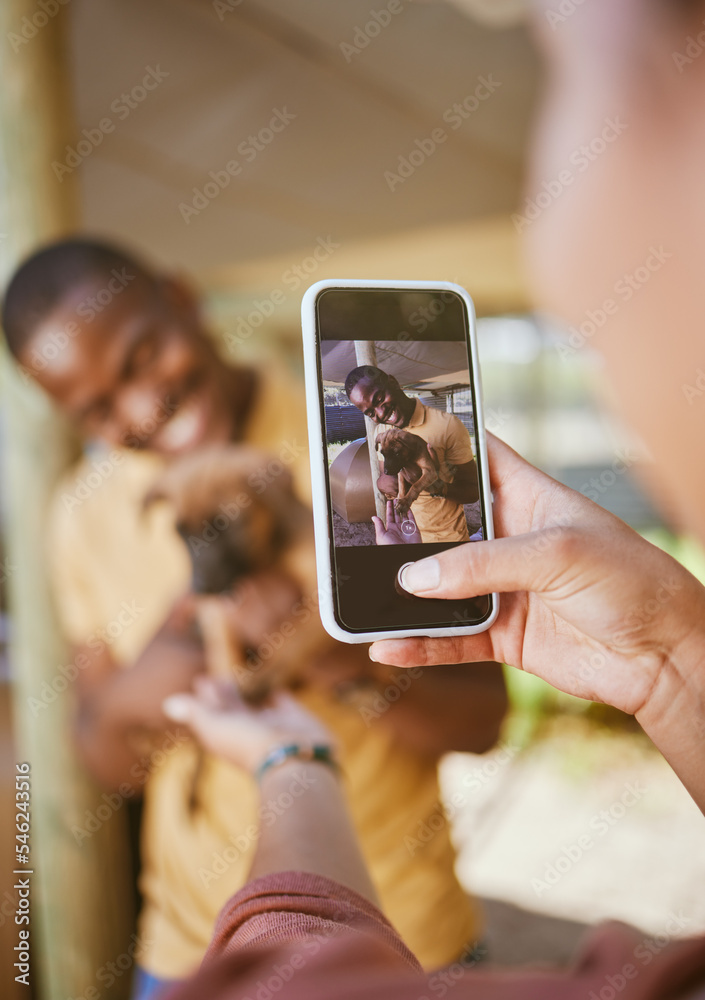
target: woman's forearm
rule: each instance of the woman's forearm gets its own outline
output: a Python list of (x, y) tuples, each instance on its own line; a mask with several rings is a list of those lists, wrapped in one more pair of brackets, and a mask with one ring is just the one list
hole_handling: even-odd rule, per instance
[(348, 886), (376, 904), (378, 900), (360, 851), (345, 800), (341, 778), (326, 763), (302, 761), (293, 757), (279, 766), (267, 768), (261, 780), (262, 817), (258, 844), (249, 879), (287, 870), (302, 871), (325, 876)]

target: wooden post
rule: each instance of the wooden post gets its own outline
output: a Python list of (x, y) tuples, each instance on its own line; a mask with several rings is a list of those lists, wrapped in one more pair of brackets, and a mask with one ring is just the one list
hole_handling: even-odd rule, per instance
[[(365, 416), (365, 421), (374, 499), (377, 514), (384, 522), (386, 518), (386, 504), (376, 485), (380, 472), (376, 453), (375, 440), (375, 432), (376, 426), (372, 420)], [(355, 341), (355, 353), (358, 366), (366, 365), (377, 366), (376, 348), (374, 341)]]
[[(3, 347), (0, 358), (6, 434), (4, 480), (7, 522), (8, 587), (12, 628), (13, 706), (18, 759), (30, 762), (32, 778), (31, 873), (31, 948), (36, 996), (51, 1000), (82, 996), (90, 986), (105, 996), (118, 997), (95, 978), (102, 966), (126, 953), (131, 929), (131, 887), (127, 869), (126, 810), (117, 808), (99, 830), (79, 844), (71, 828), (86, 828), (86, 814), (106, 803), (75, 761), (70, 734), (72, 708), (70, 661), (56, 621), (47, 580), (44, 527), (48, 501), (59, 475), (75, 453), (72, 437), (43, 394), (19, 372)], [(37, 245), (72, 229), (76, 222), (74, 178), (58, 181), (50, 164), (65, 157), (65, 147), (72, 139), (65, 41), (65, 10), (47, 13), (32, 0), (4, 0), (0, 5), (0, 278), (3, 289), (17, 262)], [(120, 989), (125, 990), (129, 976), (120, 976)]]

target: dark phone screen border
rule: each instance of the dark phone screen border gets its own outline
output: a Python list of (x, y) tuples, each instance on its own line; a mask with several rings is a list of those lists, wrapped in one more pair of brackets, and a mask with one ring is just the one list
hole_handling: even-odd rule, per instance
[[(396, 587), (397, 570), (404, 564), (466, 543), (461, 542), (412, 544), (388, 546), (336, 546), (332, 529), (333, 512), (328, 464), (325, 460), (325, 438), (326, 428), (320, 343), (324, 340), (389, 340), (394, 327), (404, 319), (393, 315), (391, 297), (409, 294), (417, 298), (427, 296), (429, 313), (435, 317), (423, 331), (415, 331), (407, 339), (421, 341), (461, 341), (465, 343), (473, 413), (477, 414), (475, 383), (469, 339), (469, 320), (464, 300), (451, 290), (390, 288), (380, 289), (327, 288), (316, 297), (316, 353), (320, 415), (323, 432), (324, 464), (330, 530), (329, 535), (334, 616), (339, 626), (352, 633), (477, 625), (486, 620), (493, 610), (490, 594), (460, 601), (420, 598), (405, 593)], [(356, 298), (361, 295), (381, 297), (381, 323), (389, 324), (385, 329), (366, 329), (354, 338), (343, 336), (325, 316), (331, 305), (330, 296)], [(478, 454), (476, 458), (480, 480), (482, 527), (486, 538), (486, 499), (482, 486), (482, 457)], [(442, 309), (431, 309), (433, 302), (442, 305)]]

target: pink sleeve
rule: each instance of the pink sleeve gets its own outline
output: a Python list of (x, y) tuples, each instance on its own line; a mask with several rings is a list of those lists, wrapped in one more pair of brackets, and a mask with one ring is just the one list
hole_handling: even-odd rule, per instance
[(263, 877), (248, 884), (228, 901), (218, 917), (213, 937), (204, 962), (254, 948), (274, 948), (285, 943), (319, 937), (347, 937), (352, 940), (362, 937), (373, 938), (388, 949), (391, 969), (421, 971), (419, 963), (381, 912), (370, 902), (348, 887), (327, 878), (303, 872), (282, 872)]
[(619, 1000), (665, 1000), (686, 995), (705, 982), (705, 937), (661, 944), (622, 924), (609, 924), (592, 931), (571, 969), (473, 967), (460, 962), (427, 976), (385, 918), (370, 902), (337, 882), (307, 873), (287, 872), (266, 876), (244, 887), (221, 911), (210, 948), (199, 973), (170, 995), (170, 1000), (241, 1000), (245, 997), (282, 1000), (353, 1000), (427, 1000), (444, 995), (452, 984), (454, 1000), (575, 1000), (619, 994)]

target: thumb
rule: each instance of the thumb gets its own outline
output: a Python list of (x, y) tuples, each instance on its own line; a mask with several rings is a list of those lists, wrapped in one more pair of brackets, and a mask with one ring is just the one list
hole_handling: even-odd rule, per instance
[(372, 519), (374, 525), (376, 542), (378, 544), (383, 542), (386, 532), (385, 527), (381, 519), (377, 516), (373, 516)]
[(566, 529), (554, 527), (538, 532), (500, 539), (468, 543), (411, 564), (404, 569), (400, 583), (404, 588), (417, 596), (454, 599), (473, 597), (492, 592), (541, 591), (549, 577), (553, 578), (566, 565), (559, 548)]
[(208, 708), (194, 696), (189, 694), (174, 694), (164, 699), (162, 703), (162, 709), (165, 715), (173, 721), (186, 726), (194, 732), (199, 733), (206, 729), (211, 714)]

